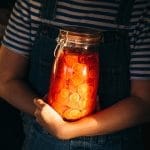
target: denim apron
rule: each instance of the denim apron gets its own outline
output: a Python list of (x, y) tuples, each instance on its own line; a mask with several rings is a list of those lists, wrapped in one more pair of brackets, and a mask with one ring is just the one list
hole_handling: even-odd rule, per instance
[[(91, 137), (82, 137), (76, 138), (69, 140), (60, 140), (49, 134), (34, 120), (34, 118), (28, 116), (24, 116), (25, 135), (25, 141), (23, 146), (23, 150), (142, 150), (142, 142), (140, 128), (136, 127), (131, 128), (111, 134), (104, 135)], [(126, 31), (108, 31), (103, 33), (104, 37), (104, 43), (100, 45), (99, 52), (100, 50), (100, 65), (101, 63), (100, 74), (101, 76), (99, 93), (100, 97), (100, 102), (101, 108), (105, 108), (110, 106), (120, 100), (130, 95), (129, 65), (130, 56), (129, 49), (129, 44), (128, 35)], [(41, 23), (35, 44), (33, 46), (30, 61), (29, 84), (40, 96), (44, 96), (48, 90), (51, 66), (53, 64), (54, 56), (53, 52), (56, 46), (56, 38), (59, 32), (57, 28)], [(50, 20), (54, 17), (55, 13), (55, 0), (48, 0), (50, 1), (41, 2), (46, 5), (44, 5), (41, 10), (43, 18)], [(130, 10), (131, 4), (128, 5), (126, 10), (123, 11), (124, 7), (123, 8), (124, 4), (120, 4), (120, 9), (122, 13), (119, 13), (117, 20), (118, 24), (128, 24)]]

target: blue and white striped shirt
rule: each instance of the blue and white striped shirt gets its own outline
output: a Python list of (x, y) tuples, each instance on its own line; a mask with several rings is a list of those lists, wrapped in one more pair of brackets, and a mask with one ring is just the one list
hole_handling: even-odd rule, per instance
[(40, 17), (40, 13), (41, 3), (35, 0), (17, 0), (8, 23), (2, 43), (2, 44), (14, 52), (29, 56), (30, 55), (31, 49), (36, 37), (40, 23), (41, 22), (49, 23), (53, 24), (57, 26), (68, 26), (72, 25), (85, 27), (92, 28), (102, 31), (115, 30), (118, 28), (127, 28), (131, 31), (129, 32), (130, 40), (131, 54), (130, 67), (131, 79), (150, 79), (150, 4), (149, 0), (135, 0), (131, 16), (129, 28), (123, 25), (118, 26), (116, 23), (116, 14), (117, 16), (120, 0), (113, 0), (109, 1), (103, 0), (79, 0), (81, 1), (75, 0), (58, 0), (55, 19), (52, 21), (44, 20)]

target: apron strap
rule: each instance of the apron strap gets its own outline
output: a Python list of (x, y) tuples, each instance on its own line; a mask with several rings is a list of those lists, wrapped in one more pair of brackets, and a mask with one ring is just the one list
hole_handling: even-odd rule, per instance
[(132, 10), (133, 6), (135, 0), (120, 0), (120, 4), (117, 18), (116, 19), (117, 24), (120, 25), (128, 25), (130, 20)]
[(40, 0), (43, 5), (42, 6), (41, 13), (42, 17), (43, 17), (48, 20), (53, 20), (55, 18), (55, 14), (56, 10), (57, 0)]

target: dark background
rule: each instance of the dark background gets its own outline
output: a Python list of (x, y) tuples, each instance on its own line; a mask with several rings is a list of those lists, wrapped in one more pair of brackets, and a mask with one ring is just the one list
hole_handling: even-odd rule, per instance
[(11, 9), (14, 4), (15, 0), (1, 0), (0, 3), (0, 8), (4, 8)]
[[(16, 150), (21, 150), (21, 146), (23, 142), (24, 136), (22, 126), (22, 121), (20, 116), (20, 112), (7, 103), (2, 99), (0, 97), (0, 149), (3, 150), (11, 150), (9, 149)], [(0, 25), (6, 26), (10, 13), (12, 10), (15, 0), (7, 0), (3, 1), (1, 0), (0, 3)], [(150, 123), (149, 125), (148, 123), (143, 125), (143, 138), (145, 145), (145, 150), (150, 150)]]

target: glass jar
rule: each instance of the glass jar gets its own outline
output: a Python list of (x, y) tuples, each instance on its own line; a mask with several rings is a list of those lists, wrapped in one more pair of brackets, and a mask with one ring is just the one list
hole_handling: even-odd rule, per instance
[(100, 33), (91, 31), (81, 30), (75, 28), (69, 30), (61, 29), (57, 41), (58, 43), (55, 50), (55, 59), (51, 76), (49, 92), (48, 93), (48, 102), (62, 117), (67, 120), (73, 121), (81, 118), (92, 113), (95, 109), (96, 103), (96, 99), (99, 83), (99, 73), (100, 69), (98, 48), (101, 38)]

